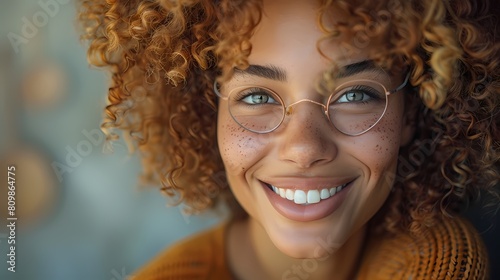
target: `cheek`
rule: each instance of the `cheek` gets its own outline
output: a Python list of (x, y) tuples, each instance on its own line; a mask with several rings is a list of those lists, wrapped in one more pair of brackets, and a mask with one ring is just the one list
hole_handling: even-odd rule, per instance
[(245, 172), (258, 160), (264, 145), (261, 135), (250, 132), (241, 127), (227, 114), (220, 112), (218, 119), (218, 142), (219, 148), (226, 170), (228, 176), (233, 176), (237, 174)]
[(390, 169), (395, 168), (395, 165), (399, 151), (401, 140), (402, 121), (399, 112), (390, 112), (388, 111), (382, 120), (370, 131), (361, 138), (355, 140), (356, 144), (359, 148), (357, 151), (357, 155), (367, 166), (373, 176), (378, 176)]
[(392, 188), (396, 174), (397, 164), (401, 139), (401, 133), (402, 123), (399, 113), (392, 112), (387, 112), (387, 115), (370, 131), (356, 139), (356, 143), (348, 149), (356, 159), (358, 166), (362, 166), (363, 178), (362, 188), (357, 189), (357, 196), (353, 196), (351, 203), (351, 207), (349, 211), (352, 215), (357, 217), (354, 228), (358, 228), (369, 220), (380, 208), (386, 200)]
[(374, 128), (374, 132), (378, 140), (376, 143), (374, 150), (378, 155), (385, 155), (390, 158), (391, 158), (397, 155), (400, 146), (401, 140), (401, 135), (402, 121), (398, 114), (392, 112), (388, 112), (382, 121)]

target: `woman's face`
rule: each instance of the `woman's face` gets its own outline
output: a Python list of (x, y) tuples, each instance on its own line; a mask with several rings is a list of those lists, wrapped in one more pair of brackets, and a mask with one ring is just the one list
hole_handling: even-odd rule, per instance
[[(403, 97), (402, 91), (390, 96), (387, 111), (379, 123), (369, 131), (359, 136), (346, 136), (333, 127), (320, 106), (309, 102), (298, 103), (277, 129), (270, 133), (258, 134), (244, 129), (235, 122), (229, 113), (227, 101), (220, 99), (218, 122), (218, 142), (230, 186), (236, 198), (249, 215), (261, 225), (277, 248), (289, 256), (301, 258), (318, 258), (331, 253), (347, 242), (352, 235), (360, 230), (379, 209), (386, 199), (392, 186), (397, 163), (398, 151), (401, 145), (409, 140), (411, 129), (405, 125)], [(252, 70), (262, 66), (268, 71), (237, 71), (233, 78), (223, 86), (223, 94), (236, 87), (256, 85), (271, 89), (279, 94), (286, 105), (302, 99), (308, 99), (323, 103), (328, 98), (314, 89), (324, 70), (329, 69), (329, 62), (318, 52), (316, 43), (323, 35), (316, 25), (317, 8), (312, 1), (264, 1), (264, 11), (262, 20), (251, 40), (253, 47), (249, 60)], [(372, 79), (384, 84), (390, 91), (402, 83), (404, 77), (392, 77), (383, 72), (368, 68), (341, 79), (346, 82), (355, 79)], [(338, 66), (344, 67), (367, 60), (366, 51), (361, 49), (345, 57), (341, 45), (333, 44), (323, 48)], [(325, 199), (315, 203), (300, 204), (301, 197), (309, 195), (313, 202), (323, 193)], [(271, 185), (280, 188), (285, 194), (285, 198), (274, 192)], [(334, 188), (336, 194), (327, 198), (327, 194)], [(275, 73), (278, 68), (283, 73)], [(294, 199), (288, 200), (287, 195)]]

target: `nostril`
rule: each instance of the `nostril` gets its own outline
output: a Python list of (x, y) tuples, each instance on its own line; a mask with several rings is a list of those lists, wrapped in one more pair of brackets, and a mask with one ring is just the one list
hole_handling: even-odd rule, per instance
[(309, 168), (327, 163), (331, 161), (336, 157), (337, 149), (335, 143), (324, 134), (316, 132), (310, 128), (306, 129), (303, 126), (302, 129), (293, 135), (289, 135), (283, 144), (280, 149), (280, 159), (292, 163), (301, 168)]

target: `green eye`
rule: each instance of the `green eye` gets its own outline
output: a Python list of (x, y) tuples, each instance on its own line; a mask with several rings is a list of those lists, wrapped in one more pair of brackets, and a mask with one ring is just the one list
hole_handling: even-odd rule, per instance
[(350, 86), (351, 87), (340, 89), (336, 95), (339, 97), (335, 99), (335, 103), (350, 103), (361, 102), (361, 103), (380, 100), (383, 99), (385, 100), (385, 97), (383, 93), (369, 86), (363, 85)]
[(274, 98), (272, 94), (262, 89), (258, 88), (254, 88), (243, 91), (234, 98), (240, 102), (242, 102), (249, 105), (270, 104), (279, 104), (279, 103), (276, 98)]
[(272, 100), (272, 98), (265, 94), (251, 94), (253, 95), (248, 95), (248, 96), (242, 99), (242, 101), (247, 103), (250, 104), (259, 104), (268, 103), (269, 100)]
[(338, 102), (342, 103), (343, 102), (353, 102), (366, 101), (370, 99), (370, 97), (366, 94), (364, 92), (358, 91), (352, 91), (344, 94), (339, 98)]

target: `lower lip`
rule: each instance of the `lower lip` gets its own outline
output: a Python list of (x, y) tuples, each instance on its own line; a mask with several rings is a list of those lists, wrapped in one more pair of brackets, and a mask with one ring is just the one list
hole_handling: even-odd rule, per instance
[(354, 181), (352, 181), (338, 193), (327, 199), (322, 200), (318, 203), (306, 205), (299, 205), (287, 199), (283, 198), (270, 189), (265, 183), (261, 183), (269, 200), (276, 211), (286, 218), (299, 222), (308, 222), (325, 218), (337, 210), (341, 205), (345, 199)]

